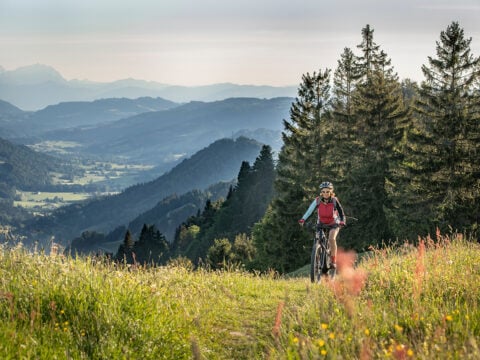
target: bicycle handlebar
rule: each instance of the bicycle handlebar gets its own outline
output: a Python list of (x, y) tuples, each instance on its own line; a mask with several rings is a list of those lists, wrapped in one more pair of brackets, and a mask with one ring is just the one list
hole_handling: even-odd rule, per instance
[(320, 224), (313, 222), (305, 222), (303, 226), (304, 227), (311, 230), (316, 229), (318, 227), (322, 229), (330, 229), (334, 227), (334, 225), (330, 225)]

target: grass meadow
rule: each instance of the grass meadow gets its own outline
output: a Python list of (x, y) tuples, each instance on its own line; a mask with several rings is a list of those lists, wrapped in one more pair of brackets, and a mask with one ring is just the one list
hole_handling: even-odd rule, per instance
[(437, 234), (436, 238), (421, 239), (418, 246), (404, 245), (383, 249), (375, 249), (354, 266), (355, 254), (340, 252), (338, 259), (339, 274), (334, 281), (311, 284), (308, 277), (280, 277), (273, 273), (259, 275), (233, 269), (215, 272), (202, 269), (193, 271), (187, 266), (170, 266), (158, 268), (124, 267), (90, 258), (74, 258), (27, 252), (20, 247), (0, 249), (0, 358), (5, 359), (476, 359), (480, 358), (480, 247), (476, 243)]

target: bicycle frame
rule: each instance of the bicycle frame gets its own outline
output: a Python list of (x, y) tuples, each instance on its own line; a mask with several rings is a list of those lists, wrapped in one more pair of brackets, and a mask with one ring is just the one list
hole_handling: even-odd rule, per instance
[(312, 283), (320, 282), (323, 276), (327, 276), (329, 275), (332, 279), (335, 275), (335, 269), (330, 269), (330, 250), (328, 238), (331, 227), (321, 226), (315, 229), (315, 235), (313, 240), (313, 244), (311, 256), (311, 268), (310, 275)]

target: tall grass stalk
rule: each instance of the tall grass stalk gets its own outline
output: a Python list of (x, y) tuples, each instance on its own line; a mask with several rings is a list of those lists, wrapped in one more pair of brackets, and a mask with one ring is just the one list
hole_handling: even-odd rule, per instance
[(420, 239), (418, 246), (409, 245), (375, 250), (354, 268), (354, 254), (338, 254), (339, 275), (334, 280), (312, 285), (307, 278), (281, 278), (271, 275), (255, 275), (241, 271), (221, 271), (193, 270), (180, 266), (158, 268), (124, 267), (90, 258), (74, 259), (68, 257), (29, 253), (20, 248), (0, 248), (0, 358), (5, 359), (325, 359), (469, 359), (480, 358), (480, 310), (480, 249), (478, 244), (437, 234), (437, 239)]

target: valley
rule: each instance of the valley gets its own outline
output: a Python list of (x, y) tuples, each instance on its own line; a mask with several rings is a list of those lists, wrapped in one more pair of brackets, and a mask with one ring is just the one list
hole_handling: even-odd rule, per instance
[[(14, 206), (23, 208), (30, 213), (36, 216), (44, 216), (61, 207), (85, 200), (108, 195), (113, 195), (118, 193), (129, 186), (136, 184), (140, 179), (144, 178), (142, 174), (153, 169), (154, 165), (125, 163), (104, 161), (69, 159), (75, 166), (76, 170), (74, 174), (69, 174), (57, 172), (52, 172), (52, 186), (47, 190), (34, 190), (28, 191), (20, 190), (16, 190), (14, 201)], [(41, 143), (31, 147), (37, 150), (52, 155), (66, 155), (60, 150), (63, 149), (62, 144), (45, 144)]]
[[(68, 246), (75, 239), (92, 234), (104, 234), (109, 242), (118, 243), (125, 235), (124, 231), (114, 232), (120, 228), (130, 228), (137, 237), (144, 223), (153, 224), (172, 242), (177, 226), (202, 210), (207, 200), (215, 201), (226, 197), (230, 186), (235, 181), (243, 162), (254, 162), (263, 144), (271, 146), (275, 154), (280, 149), (282, 119), (287, 117), (292, 98), (259, 99), (255, 98), (233, 98), (212, 102), (195, 101), (185, 104), (166, 103), (161, 99), (142, 98), (130, 100), (124, 99), (63, 103), (35, 112), (12, 111), (12, 106), (4, 101), (0, 106), (0, 223), (10, 226), (14, 235), (28, 246), (39, 243), (47, 247), (53, 237), (61, 246)], [(81, 245), (86, 252), (104, 248), (106, 241), (97, 244)], [(104, 117), (110, 113), (118, 114), (113, 117)]]
[[(270, 146), (273, 154), (278, 154), (282, 145), (283, 119), (288, 117), (293, 98), (287, 96), (291, 89), (278, 89), (266, 87), (241, 87), (225, 84), (219, 87), (190, 89), (191, 99), (172, 96), (174, 89), (165, 88), (169, 95), (161, 98), (158, 92), (143, 93), (140, 97), (119, 95), (104, 97), (107, 93), (93, 99), (79, 99), (72, 96), (62, 102), (49, 101), (45, 106), (26, 104), (27, 92), (20, 99), (0, 94), (0, 224), (27, 246), (38, 244), (47, 247), (54, 237), (56, 243), (68, 247), (77, 238), (77, 248), (88, 253), (123, 240), (127, 227), (136, 238), (145, 224), (154, 225), (172, 243), (177, 227), (183, 222), (202, 211), (207, 201), (218, 201), (227, 196), (245, 162), (253, 164), (263, 144)], [(50, 80), (51, 70), (36, 66), (35, 72), (41, 72), (46, 79), (45, 87), (53, 84), (68, 85), (59, 75)], [(4, 77), (0, 76), (0, 85), (4, 90), (16, 87)], [(199, 93), (216, 89), (218, 98), (212, 99)], [(117, 83), (121, 87), (129, 84)]]

